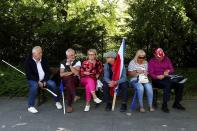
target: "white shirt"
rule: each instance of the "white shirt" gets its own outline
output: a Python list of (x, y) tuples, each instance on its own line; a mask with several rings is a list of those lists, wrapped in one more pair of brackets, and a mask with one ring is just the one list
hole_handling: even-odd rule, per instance
[(39, 81), (42, 81), (44, 78), (45, 74), (41, 64), (41, 60), (37, 61), (33, 58), (33, 59), (36, 63), (39, 77)]

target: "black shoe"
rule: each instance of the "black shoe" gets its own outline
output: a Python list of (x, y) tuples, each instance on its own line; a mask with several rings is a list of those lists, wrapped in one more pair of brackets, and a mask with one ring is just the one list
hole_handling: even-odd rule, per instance
[(174, 103), (173, 106), (173, 108), (180, 110), (184, 110), (183, 111), (187, 109), (180, 104), (178, 104)]
[(166, 113), (169, 113), (170, 112), (167, 106), (168, 105), (162, 105), (162, 111)]
[(127, 105), (126, 104), (122, 104), (120, 108), (120, 112), (126, 112), (127, 108)]
[(111, 103), (107, 103), (106, 107), (105, 108), (106, 111), (111, 111), (112, 107), (112, 104)]

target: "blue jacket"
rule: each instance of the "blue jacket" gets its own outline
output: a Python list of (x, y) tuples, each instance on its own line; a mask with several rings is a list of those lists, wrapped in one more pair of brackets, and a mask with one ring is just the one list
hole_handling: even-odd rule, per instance
[[(105, 64), (104, 65), (104, 76), (103, 80), (108, 83), (108, 82), (112, 80), (112, 77), (113, 73), (111, 69), (111, 65), (107, 63)], [(121, 77), (117, 82), (118, 82), (118, 84), (122, 83), (127, 81), (126, 70), (124, 65)]]
[[(27, 79), (30, 80), (39, 81), (39, 77), (36, 63), (33, 59), (31, 55), (25, 60), (25, 62), (24, 67), (25, 65), (25, 71)], [(47, 59), (46, 59), (43, 57), (42, 56), (41, 65), (45, 74), (43, 81), (47, 81), (49, 80), (50, 72), (48, 63)]]

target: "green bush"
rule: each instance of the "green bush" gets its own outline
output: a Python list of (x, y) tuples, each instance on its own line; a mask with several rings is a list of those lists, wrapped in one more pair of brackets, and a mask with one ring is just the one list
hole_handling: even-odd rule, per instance
[(178, 74), (183, 75), (183, 76), (188, 78), (188, 80), (185, 85), (184, 95), (186, 99), (187, 97), (188, 99), (192, 98), (196, 98), (197, 96), (197, 92), (196, 94), (197, 90), (197, 68), (179, 68), (181, 69), (176, 69), (176, 72), (174, 73)]
[(26, 80), (26, 77), (22, 74), (9, 67), (1, 66), (0, 69), (0, 96), (7, 96), (11, 97), (16, 96), (27, 96), (28, 88)]
[[(0, 96), (7, 96), (11, 97), (16, 96), (27, 96), (28, 91), (28, 87), (26, 77), (22, 74), (9, 67), (1, 66), (0, 67)], [(184, 76), (188, 78), (188, 80), (185, 85), (184, 96), (188, 99), (196, 98), (197, 96), (196, 91), (197, 93), (197, 87), (196, 89), (197, 83), (197, 68), (179, 68), (181, 69), (176, 69), (176, 70), (175, 74), (179, 74)]]

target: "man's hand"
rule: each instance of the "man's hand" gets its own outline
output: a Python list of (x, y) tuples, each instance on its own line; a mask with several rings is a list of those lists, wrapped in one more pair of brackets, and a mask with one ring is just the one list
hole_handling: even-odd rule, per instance
[(69, 65), (70, 66), (72, 62), (72, 60), (68, 59), (66, 63), (66, 65)]
[(45, 88), (44, 87), (44, 82), (43, 84), (40, 80), (38, 83), (38, 84), (41, 89)]
[(159, 75), (158, 74), (157, 79), (161, 80), (164, 79), (165, 76), (163, 75)]
[(44, 88), (47, 86), (46, 82), (44, 80), (43, 84)]
[(63, 76), (69, 76), (73, 74), (72, 72), (65, 72), (64, 71)]
[(115, 87), (118, 83), (115, 81), (111, 81), (108, 83), (109, 87)]

